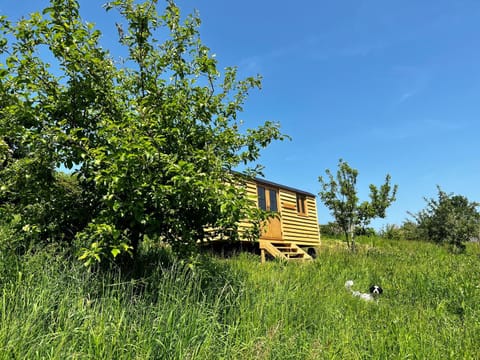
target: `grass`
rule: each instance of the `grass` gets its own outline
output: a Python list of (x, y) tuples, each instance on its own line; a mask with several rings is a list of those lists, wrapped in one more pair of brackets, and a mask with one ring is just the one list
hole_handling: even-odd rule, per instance
[[(114, 270), (89, 272), (76, 262), (47, 249), (18, 258), (4, 253), (0, 254), (0, 359), (426, 359), (477, 359), (480, 353), (480, 251), (477, 245), (470, 244), (465, 255), (453, 255), (441, 247), (425, 243), (387, 241), (367, 238), (361, 241), (359, 253), (352, 255), (335, 241), (325, 241), (319, 256), (314, 262), (302, 264), (272, 261), (261, 265), (257, 256), (245, 254), (226, 260), (209, 257), (193, 268), (161, 257), (151, 257), (143, 265), (142, 276), (126, 275)], [(380, 284), (385, 291), (378, 304), (366, 303), (350, 296), (343, 286), (347, 279), (355, 280), (355, 289), (366, 290), (371, 283)]]

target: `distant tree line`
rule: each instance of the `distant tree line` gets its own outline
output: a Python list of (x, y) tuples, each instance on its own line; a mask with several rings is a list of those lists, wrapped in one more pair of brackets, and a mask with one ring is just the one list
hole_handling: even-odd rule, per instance
[(437, 185), (438, 194), (436, 198), (424, 198), (426, 202), (426, 207), (417, 213), (407, 213), (412, 217), (400, 225), (389, 224), (376, 233), (374, 229), (367, 227), (370, 220), (375, 217), (386, 218), (385, 210), (395, 199), (397, 186), (391, 188), (389, 174), (385, 182), (380, 189), (370, 184), (370, 202), (358, 203), (356, 184), (358, 171), (352, 168), (344, 161), (340, 159), (336, 178), (327, 170), (328, 181), (319, 178), (322, 188), (319, 195), (326, 207), (330, 209), (335, 221), (320, 226), (321, 235), (336, 238), (345, 238), (349, 247), (353, 250), (355, 245), (354, 236), (364, 235), (369, 236), (373, 235), (382, 237), (387, 239), (418, 240), (430, 241), (435, 243), (448, 245), (453, 252), (464, 252), (466, 242), (480, 240), (480, 214), (478, 210), (479, 203), (469, 201), (465, 196), (446, 193)]

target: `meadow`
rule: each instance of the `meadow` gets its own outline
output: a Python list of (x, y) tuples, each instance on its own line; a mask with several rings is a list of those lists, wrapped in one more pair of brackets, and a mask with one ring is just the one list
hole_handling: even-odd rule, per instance
[[(163, 250), (152, 251), (127, 274), (112, 267), (107, 271), (88, 271), (80, 264), (54, 248), (44, 249), (17, 257), (4, 251), (0, 255), (0, 359), (372, 359), (480, 359), (480, 251), (479, 244), (469, 244), (465, 254), (451, 254), (445, 248), (423, 242), (391, 241), (374, 238), (361, 239), (358, 254), (350, 254), (339, 241), (324, 239), (317, 260), (307, 263), (286, 263), (274, 260), (261, 265), (258, 256), (245, 253), (226, 259), (204, 254), (195, 265), (178, 262)], [(344, 288), (345, 280), (354, 280), (356, 289), (366, 291), (371, 283), (382, 285), (384, 292), (378, 303), (367, 303), (351, 296)]]

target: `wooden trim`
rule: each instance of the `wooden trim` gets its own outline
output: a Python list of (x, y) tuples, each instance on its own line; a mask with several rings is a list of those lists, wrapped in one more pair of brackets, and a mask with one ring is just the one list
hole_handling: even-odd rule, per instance
[(282, 202), (282, 207), (286, 209), (292, 210), (296, 210), (296, 205), (295, 203), (287, 202)]

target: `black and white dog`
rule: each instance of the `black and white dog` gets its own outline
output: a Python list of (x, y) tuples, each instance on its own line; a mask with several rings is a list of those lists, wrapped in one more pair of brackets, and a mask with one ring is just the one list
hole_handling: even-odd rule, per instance
[(360, 293), (362, 292), (352, 290), (353, 282), (352, 280), (348, 280), (345, 284), (346, 289), (351, 292), (353, 296), (358, 297), (366, 301), (372, 301), (376, 300), (377, 296), (383, 293), (383, 289), (380, 286), (376, 285), (372, 285), (369, 290), (371, 292), (367, 293)]

